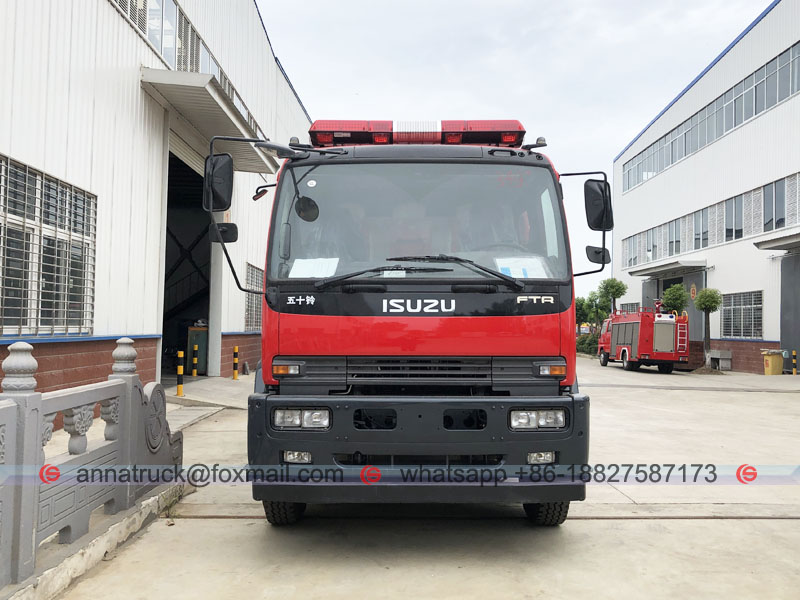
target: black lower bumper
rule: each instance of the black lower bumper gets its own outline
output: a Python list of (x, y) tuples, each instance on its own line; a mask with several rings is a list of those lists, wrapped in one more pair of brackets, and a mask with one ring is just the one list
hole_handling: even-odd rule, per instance
[[(527, 464), (528, 452), (554, 452), (559, 473), (564, 465), (586, 465), (588, 458), (589, 398), (584, 395), (541, 397), (485, 397), (481, 398), (368, 396), (347, 397), (253, 394), (249, 399), (248, 436), (248, 458), (251, 471), (258, 473), (253, 479), (253, 497), (257, 500), (269, 500), (314, 503), (520, 502), (525, 503), (584, 500), (585, 484), (578, 479), (564, 475), (550, 481), (536, 475), (538, 471)], [(272, 412), (277, 408), (329, 408), (332, 422), (328, 430), (282, 430), (272, 427)], [(565, 428), (557, 430), (512, 431), (509, 426), (509, 411), (514, 408), (563, 408), (568, 416)], [(366, 430), (354, 426), (354, 414), (358, 409), (391, 408), (397, 413), (394, 429)], [(474, 430), (446, 430), (443, 421), (444, 411), (452, 409), (473, 409), (486, 411), (485, 427)], [(286, 465), (282, 454), (287, 451), (311, 452), (312, 465)]]

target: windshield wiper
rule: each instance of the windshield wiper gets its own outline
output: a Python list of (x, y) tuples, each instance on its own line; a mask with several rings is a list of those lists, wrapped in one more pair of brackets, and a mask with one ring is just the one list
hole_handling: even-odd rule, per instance
[(343, 281), (369, 273), (378, 273), (390, 271), (417, 272), (452, 272), (454, 269), (430, 267), (408, 267), (399, 265), (374, 267), (350, 273), (319, 280), (314, 284), (316, 289), (320, 290)]
[(448, 262), (467, 265), (468, 266), (490, 275), (497, 279), (501, 280), (520, 291), (524, 289), (524, 283), (515, 278), (465, 258), (451, 255), (441, 254), (436, 255), (406, 256), (387, 258), (386, 261), (408, 261), (431, 262)]

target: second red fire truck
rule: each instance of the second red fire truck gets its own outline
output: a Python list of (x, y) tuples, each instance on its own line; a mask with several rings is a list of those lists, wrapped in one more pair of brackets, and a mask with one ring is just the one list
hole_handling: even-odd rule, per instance
[(672, 373), (675, 365), (688, 362), (689, 355), (688, 342), (688, 315), (662, 311), (661, 301), (655, 301), (655, 308), (642, 308), (635, 312), (617, 311), (603, 322), (598, 343), (598, 355), (601, 366), (605, 366), (610, 362), (620, 361), (624, 369), (630, 371), (636, 370), (643, 366), (656, 366), (661, 373)]

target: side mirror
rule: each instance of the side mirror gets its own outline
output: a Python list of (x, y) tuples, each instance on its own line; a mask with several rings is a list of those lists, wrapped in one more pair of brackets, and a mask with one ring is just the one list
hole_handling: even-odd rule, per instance
[(606, 181), (602, 180), (588, 179), (584, 185), (585, 207), (589, 228), (595, 231), (611, 231), (613, 228), (613, 217), (611, 201), (611, 191), (610, 186)]
[(586, 246), (586, 254), (589, 261), (595, 264), (601, 264), (603, 265), (611, 263), (610, 253), (607, 248), (602, 247)]
[(238, 239), (238, 228), (236, 224), (232, 223), (215, 223), (210, 225), (209, 226), (209, 237), (213, 243), (235, 243)]
[(203, 208), (208, 212), (221, 212), (230, 209), (232, 199), (234, 167), (232, 156), (228, 154), (216, 154), (207, 157), (205, 164), (203, 199)]

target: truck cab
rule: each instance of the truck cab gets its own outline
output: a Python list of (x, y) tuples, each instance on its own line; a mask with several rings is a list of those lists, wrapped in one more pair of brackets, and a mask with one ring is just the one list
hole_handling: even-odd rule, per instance
[[(253, 479), (253, 498), (263, 502), (267, 519), (276, 526), (298, 521), (308, 503), (519, 502), (536, 524), (559, 525), (566, 518), (569, 502), (585, 498), (585, 482), (563, 470), (588, 461), (589, 398), (578, 390), (576, 375), (574, 285), (560, 177), (551, 163), (536, 147), (522, 147), (524, 130), (518, 121), (442, 122), (438, 130), (419, 130), (389, 122), (317, 121), (310, 130), (311, 146), (263, 144), (286, 161), (281, 169), (272, 212), (262, 300), (262, 357), (254, 394), (249, 397), (248, 454), (250, 468), (269, 467), (287, 474), (280, 482)], [(590, 179), (585, 188), (589, 225), (605, 233), (612, 222), (608, 182)], [(589, 259), (605, 265), (608, 251), (590, 246)], [(212, 153), (208, 187), (213, 205), (214, 157)], [(324, 475), (324, 481), (303, 481), (311, 469)], [(552, 479), (534, 475), (552, 471)]]

